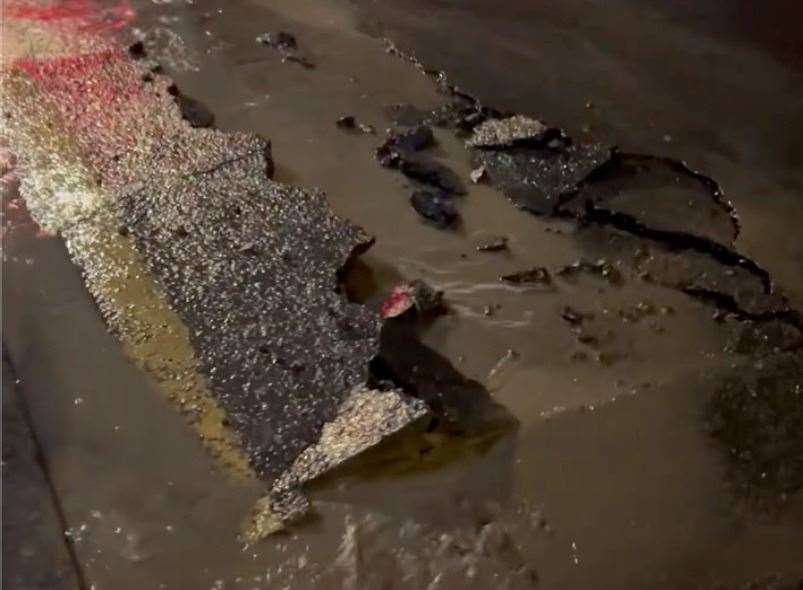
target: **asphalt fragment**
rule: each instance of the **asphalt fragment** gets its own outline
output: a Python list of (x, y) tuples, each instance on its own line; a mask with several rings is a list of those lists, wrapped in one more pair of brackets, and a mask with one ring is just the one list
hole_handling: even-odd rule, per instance
[(398, 168), (403, 160), (412, 156), (414, 152), (420, 151), (434, 144), (434, 136), (430, 127), (426, 125), (420, 124), (408, 129), (389, 129), (385, 142), (377, 148), (375, 154), (377, 160), (383, 167)]
[(549, 143), (530, 147), (517, 146), (488, 149), (472, 148), (472, 161), (476, 168), (484, 168), (489, 184), (498, 188), (518, 207), (537, 215), (554, 215), (567, 196), (575, 194), (586, 177), (610, 158), (610, 151), (607, 147), (596, 144), (575, 144), (560, 141), (551, 148)]
[(476, 250), (479, 252), (497, 252), (507, 250), (509, 249), (508, 242), (508, 238), (504, 236), (494, 236), (483, 241), (476, 246)]
[(450, 195), (465, 195), (466, 191), (460, 179), (454, 171), (437, 161), (419, 157), (401, 158), (398, 168), (403, 175), (422, 184), (430, 186)]
[(487, 179), (487, 172), (484, 166), (480, 166), (470, 171), (470, 178), (473, 183), (477, 184)]
[(415, 191), (410, 198), (411, 205), (414, 209), (421, 217), (430, 222), (440, 229), (444, 229), (454, 224), (458, 220), (459, 215), (454, 206), (450, 197), (443, 190), (424, 189), (423, 190)]
[(565, 306), (561, 312), (561, 317), (568, 323), (573, 326), (578, 326), (582, 324), (586, 319), (590, 319), (592, 316), (581, 312), (570, 306)]
[[(135, 62), (121, 49), (109, 47), (108, 51), (82, 57), (68, 68), (48, 60), (25, 62), (24, 67), (4, 74), (4, 87), (12, 96), (9, 136), (15, 153), (24, 153), (26, 175), (20, 190), (34, 218), (44, 229), (62, 234), (107, 322), (135, 352), (141, 341), (157, 343), (186, 338), (188, 372), (196, 371), (216, 404), (214, 420), (232, 430), (237, 444), (276, 499), (269, 510), (281, 519), (293, 517), (300, 505), (288, 481), (299, 485), (344, 459), (429, 413), (424, 404), (391, 387), (379, 392), (369, 386), (371, 361), (379, 352), (379, 317), (367, 307), (351, 303), (338, 291), (339, 270), (373, 241), (364, 231), (332, 213), (322, 192), (305, 190), (271, 181), (272, 160), (269, 143), (253, 135), (193, 128), (181, 115), (173, 82)], [(132, 312), (120, 310), (115, 302), (121, 297), (103, 290), (116, 280), (147, 293), (156, 304), (142, 306), (145, 311), (163, 306), (171, 321), (159, 323), (146, 316), (133, 341), (124, 330)], [(323, 436), (346, 421), (350, 440)], [(176, 382), (169, 395), (181, 400), (191, 383)], [(69, 200), (54, 201), (53, 194), (70, 194)], [(171, 359), (153, 359), (159, 367), (172, 363)], [(139, 314), (138, 299), (130, 306)]]
[(291, 62), (296, 63), (307, 69), (314, 69), (315, 65), (310, 59), (298, 52), (298, 42), (293, 34), (282, 31), (276, 32), (269, 32), (261, 34), (256, 37), (256, 42), (276, 50), (282, 54), (282, 62)]
[(308, 58), (304, 56), (292, 53), (291, 54), (287, 54), (282, 57), (282, 61), (283, 63), (287, 62), (296, 63), (300, 65), (306, 69), (315, 69), (315, 63)]
[(606, 259), (603, 258), (593, 262), (585, 260), (580, 260), (563, 267), (556, 271), (557, 275), (566, 280), (573, 280), (578, 276), (584, 274), (599, 277), (612, 284), (618, 284), (622, 282), (622, 276), (615, 266)]
[(372, 126), (364, 123), (358, 122), (356, 118), (352, 114), (339, 117), (336, 121), (336, 126), (342, 129), (349, 130), (358, 130), (365, 134), (375, 134), (375, 128)]
[(298, 46), (295, 36), (290, 33), (283, 31), (278, 31), (276, 32), (266, 32), (256, 37), (257, 42), (273, 48), (285, 51), (297, 50)]
[(390, 294), (382, 303), (379, 310), (380, 317), (384, 319), (401, 316), (409, 311), (415, 311), (419, 317), (430, 317), (443, 313), (446, 309), (443, 299), (443, 292), (433, 288), (423, 281), (416, 279), (406, 284), (395, 287)]
[(545, 139), (550, 130), (544, 123), (523, 115), (516, 115), (501, 119), (489, 119), (474, 127), (472, 136), (466, 142), (467, 146), (473, 148), (498, 148), (511, 147), (517, 143), (528, 142), (542, 143)]
[(544, 267), (536, 266), (530, 269), (500, 276), (500, 280), (507, 283), (517, 285), (524, 285), (535, 284), (547, 286), (552, 285), (552, 280), (549, 271)]
[(431, 117), (431, 111), (426, 110), (407, 103), (398, 103), (385, 106), (384, 109), (385, 116), (397, 126), (414, 126), (427, 123)]

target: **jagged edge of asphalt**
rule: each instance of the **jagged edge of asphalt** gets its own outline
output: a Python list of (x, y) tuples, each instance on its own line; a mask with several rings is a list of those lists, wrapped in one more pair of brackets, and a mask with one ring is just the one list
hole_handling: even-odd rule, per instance
[[(727, 214), (732, 226), (732, 242), (737, 239), (741, 231), (741, 223), (733, 203), (725, 197), (723, 188), (716, 180), (689, 166), (686, 161), (669, 157), (618, 151), (618, 147), (612, 147), (609, 159), (593, 170), (576, 186), (578, 190), (584, 186), (596, 182), (597, 177), (614, 167), (621, 161), (627, 159), (639, 162), (653, 162), (663, 164), (678, 174), (696, 180), (705, 186), (709, 193), (711, 200)], [(557, 209), (574, 198), (576, 191), (559, 196)], [(560, 133), (566, 133), (561, 128)]]
[[(581, 180), (572, 191), (559, 195), (555, 215), (568, 217), (601, 225), (608, 225), (634, 235), (664, 244), (673, 249), (693, 250), (710, 256), (723, 265), (741, 267), (758, 277), (766, 294), (774, 294), (774, 284), (770, 273), (753, 260), (740, 254), (732, 248), (712, 240), (690, 233), (655, 229), (640, 223), (633, 216), (590, 206), (581, 217), (560, 208), (560, 203), (568, 202), (583, 185), (589, 184), (608, 167), (614, 165), (617, 156), (664, 163), (683, 174), (700, 181), (708, 187), (712, 200), (728, 214), (733, 226), (733, 241), (741, 232), (741, 222), (732, 202), (726, 198), (720, 184), (714, 179), (690, 167), (685, 161), (662, 156), (620, 152), (614, 147), (611, 151), (611, 157), (592, 171)], [(786, 309), (771, 312), (755, 313), (742, 309), (733, 297), (725, 293), (699, 288), (685, 287), (678, 289), (690, 296), (710, 303), (740, 319), (759, 321), (781, 321), (803, 331), (803, 319), (798, 311), (789, 307), (787, 298), (781, 297)], [(386, 37), (382, 39), (386, 47), (386, 52), (407, 62), (436, 83), (439, 90), (449, 96), (465, 100), (473, 104), (477, 111), (499, 119), (516, 114), (485, 106), (477, 97), (461, 89), (458, 85), (450, 82), (446, 71), (426, 67), (417, 57), (401, 49), (390, 39)]]
[[(682, 292), (694, 298), (713, 303), (716, 307), (734, 316), (738, 319), (757, 322), (764, 322), (779, 321), (793, 326), (803, 333), (803, 318), (798, 310), (790, 308), (780, 310), (756, 313), (742, 310), (733, 296), (710, 289), (689, 286), (679, 288)], [(803, 348), (802, 343), (794, 348)]]
[[(724, 191), (719, 182), (701, 172), (690, 167), (684, 160), (648, 154), (640, 154), (628, 152), (619, 152), (615, 146), (611, 154), (611, 158), (592, 171), (578, 184), (578, 188), (583, 184), (592, 181), (594, 176), (601, 173), (608, 167), (616, 163), (616, 157), (625, 157), (637, 160), (659, 162), (665, 164), (679, 173), (699, 181), (707, 187), (713, 201), (727, 213), (733, 227), (732, 239), (736, 241), (741, 231), (741, 222), (734, 205), (725, 195)], [(394, 55), (411, 64), (423, 74), (433, 80), (445, 94), (471, 102), (479, 112), (497, 118), (502, 118), (515, 115), (516, 113), (501, 110), (483, 105), (480, 99), (462, 89), (457, 85), (449, 81), (448, 75), (445, 71), (428, 68), (415, 56), (398, 48), (393, 41), (387, 38), (383, 38), (387, 53)], [(556, 129), (562, 134), (569, 137), (563, 129)], [(559, 199), (563, 197), (568, 195), (560, 195)]]

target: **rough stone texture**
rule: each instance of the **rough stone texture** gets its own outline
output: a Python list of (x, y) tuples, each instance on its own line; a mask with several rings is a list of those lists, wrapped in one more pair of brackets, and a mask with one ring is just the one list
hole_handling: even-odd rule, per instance
[(525, 141), (538, 141), (543, 140), (549, 128), (540, 121), (521, 115), (516, 115), (503, 119), (491, 119), (476, 126), (471, 137), (466, 142), (466, 146), (474, 148), (493, 148), (512, 147), (516, 142)]
[(265, 180), (260, 154), (230, 162), (211, 173), (195, 176), (164, 189), (152, 185), (125, 199), (121, 219), (134, 237), (152, 273), (187, 326), (201, 364), (235, 428), (240, 432), (257, 471), (272, 480), (307, 446), (315, 441), (324, 423), (332, 419), (347, 393), (367, 379), (367, 364), (377, 351), (378, 318), (362, 306), (350, 304), (337, 292), (336, 274), (354, 250), (370, 241), (361, 230), (333, 216), (321, 192), (301, 190)]
[(577, 191), (581, 182), (590, 174), (609, 159), (610, 151), (603, 146), (595, 144), (563, 145), (557, 149), (546, 147), (515, 147), (500, 149), (474, 149), (472, 155), (474, 167), (484, 167), (490, 184), (501, 189), (517, 207), (543, 216), (554, 213), (564, 197)]
[[(307, 448), (285, 472), (274, 489), (293, 489), (341, 464), (410, 424), (428, 415), (428, 408), (422, 401), (411, 399), (397, 391), (380, 391), (359, 387), (352, 391), (340, 407), (336, 418), (325, 425), (316, 444)], [(365, 428), (367, 423), (377, 426), (369, 430)]]

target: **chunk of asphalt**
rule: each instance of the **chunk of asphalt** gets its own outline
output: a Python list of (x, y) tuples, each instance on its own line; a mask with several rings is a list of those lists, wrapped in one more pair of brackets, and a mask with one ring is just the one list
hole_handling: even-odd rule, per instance
[(550, 129), (542, 122), (523, 115), (516, 115), (501, 119), (490, 119), (474, 127), (472, 135), (465, 143), (469, 148), (497, 148), (510, 147), (519, 142), (530, 141), (539, 142), (544, 140)]
[[(154, 72), (148, 84), (142, 84), (143, 69), (124, 51), (112, 46), (80, 59), (29, 60), (7, 77), (9, 138), (14, 153), (23, 153), (26, 178), (20, 191), (39, 225), (68, 238), (71, 257), (83, 267), (88, 286), (110, 326), (119, 325), (118, 310), (98, 287), (111, 272), (124, 290), (130, 268), (108, 266), (119, 259), (93, 256), (93, 248), (110, 240), (144, 264), (148, 278), (179, 321), (210, 394), (225, 411), (226, 422), (237, 435), (254, 471), (282, 500), (271, 509), (281, 519), (295, 515), (303, 503), (292, 499), (299, 491), (286, 489), (291, 481), (298, 485), (429, 413), (424, 404), (395, 389), (380, 392), (370, 386), (369, 364), (379, 351), (379, 317), (367, 307), (351, 303), (338, 291), (338, 274), (351, 257), (369, 246), (373, 240), (361, 229), (334, 214), (321, 191), (306, 190), (271, 181), (266, 173), (272, 168), (269, 144), (254, 135), (191, 128), (173, 98), (181, 95), (170, 81)], [(145, 337), (156, 346), (166, 338), (159, 322), (149, 322)], [(57, 194), (71, 194), (69, 203), (53, 199)], [(344, 448), (326, 442), (347, 440)], [(334, 429), (340, 436), (323, 436)]]
[(343, 129), (354, 129), (356, 126), (356, 118), (351, 115), (340, 116), (336, 121), (336, 126)]
[(403, 130), (393, 129), (389, 130), (385, 142), (377, 148), (375, 154), (379, 163), (385, 167), (398, 168), (404, 159), (411, 157), (414, 152), (420, 151), (434, 144), (434, 136), (430, 127), (426, 125), (420, 124), (412, 128)]
[(443, 301), (443, 292), (435, 289), (422, 280), (414, 280), (408, 283), (395, 287), (387, 298), (380, 304), (379, 315), (384, 319), (396, 317), (413, 310), (423, 317), (431, 317), (447, 311)]
[(256, 42), (276, 49), (287, 51), (297, 49), (298, 45), (295, 36), (290, 33), (283, 31), (278, 31), (274, 32), (268, 32), (261, 34), (256, 37)]
[(436, 161), (426, 158), (417, 157), (413, 158), (403, 158), (399, 165), (399, 169), (405, 176), (422, 184), (437, 188), (447, 194), (458, 195), (465, 195), (466, 191), (460, 179), (455, 172), (446, 166)]
[(426, 189), (413, 192), (410, 201), (412, 206), (419, 215), (439, 228), (444, 229), (456, 222), (459, 216), (449, 196), (442, 191)]
[(598, 144), (568, 144), (556, 149), (548, 147), (515, 147), (500, 149), (472, 149), (472, 161), (475, 166), (484, 168), (489, 183), (498, 188), (519, 208), (538, 215), (553, 215), (566, 197), (576, 194), (581, 183), (594, 171), (610, 159), (610, 149)]
[(476, 249), (479, 252), (497, 252), (505, 250), (508, 250), (508, 238), (504, 236), (492, 236), (484, 240), (477, 244)]
[(544, 267), (536, 266), (530, 269), (501, 276), (500, 280), (507, 283), (518, 285), (538, 284), (547, 286), (552, 284), (552, 280), (549, 271)]
[(426, 123), (431, 117), (431, 111), (419, 108), (408, 103), (396, 103), (384, 107), (385, 116), (396, 125), (401, 126), (414, 126)]

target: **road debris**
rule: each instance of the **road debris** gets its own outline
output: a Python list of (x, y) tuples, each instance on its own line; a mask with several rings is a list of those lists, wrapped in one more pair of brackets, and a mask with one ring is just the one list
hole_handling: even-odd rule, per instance
[(475, 247), (478, 252), (496, 252), (508, 250), (508, 238), (504, 236), (494, 236), (484, 240)]
[(561, 317), (567, 322), (573, 326), (578, 326), (583, 323), (584, 320), (593, 318), (593, 314), (585, 314), (578, 311), (570, 306), (565, 306), (561, 313)]
[(287, 54), (282, 57), (282, 61), (283, 63), (287, 62), (296, 63), (300, 65), (306, 69), (315, 69), (315, 63), (309, 59), (301, 55), (295, 54)]
[(430, 127), (421, 123), (412, 128), (403, 130), (393, 129), (389, 130), (386, 140), (375, 150), (375, 157), (381, 166), (397, 169), (405, 176), (421, 184), (436, 188), (448, 195), (465, 195), (466, 191), (458, 175), (444, 164), (423, 156), (417, 153), (434, 144), (434, 136)]
[(202, 128), (211, 127), (214, 123), (214, 114), (204, 105), (199, 101), (189, 97), (180, 92), (178, 88), (175, 84), (171, 84), (166, 90), (173, 95), (180, 110), (182, 118), (188, 122), (193, 128)]
[(392, 129), (388, 130), (387, 138), (383, 144), (377, 148), (375, 153), (377, 160), (383, 167), (398, 168), (403, 159), (411, 157), (414, 152), (420, 151), (434, 144), (434, 136), (430, 127), (421, 124), (409, 129)]
[(546, 135), (551, 129), (540, 121), (521, 115), (516, 115), (502, 119), (490, 119), (474, 127), (472, 136), (466, 141), (466, 145), (471, 148), (496, 148), (511, 147), (517, 143), (526, 142), (542, 143)]
[(395, 287), (391, 293), (381, 304), (379, 314), (384, 319), (397, 317), (410, 310), (415, 310), (420, 316), (429, 316), (436, 315), (445, 311), (442, 292), (434, 289), (421, 280), (414, 280), (407, 284)]
[(556, 271), (556, 275), (566, 280), (573, 280), (579, 275), (586, 274), (599, 277), (612, 284), (620, 284), (622, 280), (621, 273), (617, 270), (615, 266), (606, 259), (600, 259), (594, 262), (583, 260), (577, 261), (569, 265), (563, 267)]
[(530, 269), (500, 276), (500, 281), (516, 285), (525, 285), (536, 284), (546, 286), (552, 285), (552, 280), (549, 271), (544, 267), (536, 266)]
[(484, 166), (480, 166), (470, 171), (470, 178), (473, 183), (477, 184), (487, 179), (487, 172)]
[(431, 119), (431, 112), (406, 103), (398, 103), (385, 106), (384, 110), (386, 117), (396, 125), (401, 126), (408, 126), (410, 127), (424, 124)]
[(421, 158), (402, 158), (399, 165), (399, 170), (406, 176), (411, 179), (426, 185), (437, 188), (447, 194), (454, 195), (465, 195), (466, 191), (461, 181), (454, 171), (442, 164), (433, 160)]
[(434, 189), (423, 189), (413, 193), (410, 199), (412, 206), (419, 215), (439, 228), (444, 229), (452, 225), (458, 220), (459, 216), (453, 204), (451, 199), (445, 191)]
[(307, 69), (314, 69), (315, 65), (312, 61), (303, 55), (298, 50), (298, 42), (293, 34), (282, 31), (276, 32), (268, 32), (261, 34), (256, 37), (256, 42), (276, 50), (282, 54), (282, 62), (290, 62), (297, 63)]
[(370, 125), (358, 122), (354, 116), (350, 115), (346, 115), (337, 119), (336, 126), (342, 129), (351, 130), (358, 130), (365, 134), (375, 134), (375, 128)]
[(295, 36), (290, 33), (283, 31), (279, 31), (275, 32), (268, 32), (261, 34), (256, 37), (256, 42), (283, 51), (289, 51), (296, 50), (298, 46)]
[[(19, 189), (38, 224), (64, 237), (72, 257), (81, 268), (105, 318), (139, 362), (138, 341), (187, 351), (187, 371), (199, 371), (210, 399), (197, 398), (187, 416), (219, 430), (204, 439), (219, 445), (218, 454), (234, 457), (241, 448), (253, 470), (272, 489), (269, 511), (277, 519), (295, 518), (305, 507), (292, 488), (428, 414), (427, 407), (398, 390), (376, 391), (368, 385), (370, 360), (379, 352), (379, 318), (367, 308), (349, 302), (336, 291), (338, 272), (354, 254), (372, 243), (365, 232), (333, 214), (321, 191), (308, 191), (271, 181), (267, 174), (272, 168), (269, 143), (253, 135), (192, 128), (173, 99), (177, 91), (171, 81), (131, 60), (127, 52), (98, 39), (98, 52), (77, 58), (25, 58), (3, 73), (4, 90), (14, 99), (4, 104), (10, 142), (26, 173)], [(123, 311), (107, 285), (116, 280), (154, 299), (148, 306), (137, 300)], [(151, 321), (146, 313), (161, 306), (165, 321)], [(141, 324), (129, 325), (131, 309), (144, 313)], [(331, 446), (331, 430), (338, 430), (338, 446)], [(169, 361), (142, 361), (147, 369)], [(184, 344), (173, 343), (177, 335), (188, 338)], [(154, 284), (142, 288), (136, 281)]]

